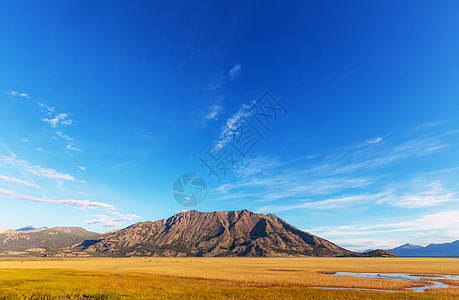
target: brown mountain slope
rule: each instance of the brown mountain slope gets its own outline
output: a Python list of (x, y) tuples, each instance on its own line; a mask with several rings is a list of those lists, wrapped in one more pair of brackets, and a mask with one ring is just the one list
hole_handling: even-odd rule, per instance
[(266, 215), (253, 213), (247, 210), (237, 211), (211, 212), (206, 213), (193, 210), (177, 214), (168, 219), (151, 222), (140, 222), (107, 236), (98, 242), (86, 248), (86, 251), (95, 255), (120, 256), (363, 256), (340, 247), (324, 239), (302, 231), (289, 224), (273, 214)]

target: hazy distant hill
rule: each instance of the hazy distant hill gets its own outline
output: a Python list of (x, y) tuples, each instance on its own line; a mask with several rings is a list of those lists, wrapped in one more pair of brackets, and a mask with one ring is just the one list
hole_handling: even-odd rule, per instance
[(253, 256), (371, 256), (386, 257), (395, 255), (384, 250), (375, 250), (363, 254), (350, 251), (336, 245), (324, 239), (298, 229), (273, 214), (258, 214), (245, 210), (240, 211), (206, 212), (190, 211), (177, 214), (169, 218), (152, 222), (140, 222), (123, 229), (101, 234), (87, 231), (79, 227), (61, 227), (39, 230), (32, 228), (24, 231), (5, 230), (0, 232), (0, 256), (75, 256), (79, 257), (92, 256)]
[(459, 257), (459, 240), (450, 243), (436, 244), (431, 244), (425, 247), (419, 245), (407, 244), (388, 250), (388, 251), (392, 252), (398, 256), (405, 257)]
[(103, 235), (93, 232), (86, 231), (85, 229), (78, 227), (57, 227), (53, 228), (39, 230), (35, 229), (23, 230), (21, 231), (7, 230), (0, 232), (0, 255), (5, 256), (30, 255), (37, 255), (41, 256), (46, 255), (55, 255), (59, 253), (71, 252), (75, 251), (74, 247), (86, 240), (101, 239)]

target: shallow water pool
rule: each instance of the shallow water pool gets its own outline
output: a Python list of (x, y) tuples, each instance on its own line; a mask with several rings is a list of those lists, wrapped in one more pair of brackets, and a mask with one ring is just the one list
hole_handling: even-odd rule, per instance
[[(410, 289), (416, 292), (424, 292), (429, 289), (450, 288), (452, 286), (439, 281), (437, 280), (459, 280), (459, 275), (426, 274), (417, 274), (395, 273), (364, 273), (342, 272), (328, 273), (326, 274), (331, 274), (341, 276), (368, 278), (392, 279), (395, 280), (404, 280), (419, 281), (428, 282), (429, 284), (419, 287), (414, 287)], [(370, 291), (402, 292), (404, 291), (384, 290), (373, 289), (355, 288), (342, 288), (320, 287), (315, 287), (313, 288), (334, 289), (361, 290)]]

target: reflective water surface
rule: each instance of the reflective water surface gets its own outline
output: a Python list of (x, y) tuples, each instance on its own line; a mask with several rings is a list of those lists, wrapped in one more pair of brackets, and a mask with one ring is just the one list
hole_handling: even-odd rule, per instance
[[(364, 273), (342, 272), (336, 272), (334, 273), (326, 273), (331, 274), (342, 276), (369, 278), (391, 279), (398, 280), (407, 280), (428, 282), (428, 284), (424, 286), (411, 288), (414, 292), (423, 292), (429, 289), (448, 288), (453, 286), (446, 284), (437, 280), (459, 280), (459, 275), (452, 275), (430, 274), (416, 274), (394, 273)], [(404, 291), (382, 290), (375, 289), (353, 288), (342, 288), (320, 287), (315, 287), (313, 288), (334, 289), (361, 290), (368, 291), (375, 291), (398, 292), (402, 292)]]

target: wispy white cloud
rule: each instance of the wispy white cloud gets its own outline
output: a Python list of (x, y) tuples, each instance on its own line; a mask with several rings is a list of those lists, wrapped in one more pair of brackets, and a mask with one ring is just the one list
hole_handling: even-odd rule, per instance
[(231, 69), (226, 72), (220, 71), (216, 74), (212, 83), (208, 85), (208, 90), (216, 90), (222, 87), (227, 84), (228, 80), (233, 81), (238, 78), (241, 72), (241, 64), (235, 64)]
[(53, 115), (55, 112), (55, 108), (48, 105), (44, 102), (37, 101), (36, 103), (42, 112), (46, 113), (49, 116)]
[(58, 183), (56, 187), (59, 189), (62, 189), (64, 182), (65, 181), (62, 180), (58, 181)]
[[(262, 206), (258, 211), (280, 211), (300, 208), (305, 207), (321, 209), (332, 208), (328, 204), (321, 207), (320, 202), (329, 199), (317, 200), (317, 198), (326, 195), (357, 189), (371, 185), (377, 180), (377, 178), (357, 177), (336, 177), (318, 178), (306, 177), (299, 173), (273, 175), (245, 179), (236, 183), (226, 183), (210, 191), (210, 193), (220, 200), (234, 199), (246, 199), (251, 198), (258, 202), (264, 202), (287, 201), (291, 204)], [(314, 205), (314, 201), (320, 201)]]
[(272, 170), (281, 166), (279, 160), (273, 158), (269, 158), (265, 156), (259, 156), (253, 159), (246, 159), (239, 164), (235, 172), (238, 177), (243, 178), (249, 177), (254, 175), (265, 174), (265, 176), (268, 171), (270, 175)]
[[(52, 107), (43, 102), (36, 102), (42, 111), (42, 112), (46, 113), (47, 117), (42, 119), (42, 121), (50, 125), (51, 127), (56, 128), (63, 125), (65, 126), (73, 124), (73, 120), (69, 118), (69, 113), (61, 113), (57, 114), (54, 107)], [(63, 133), (63, 132), (59, 130), (55, 132), (59, 137), (69, 142), (72, 142), (74, 139), (68, 135)], [(73, 144), (73, 143), (68, 143), (65, 148), (72, 151), (82, 151)], [(55, 137), (52, 138), (55, 139)]]
[[(66, 113), (57, 113), (55, 107), (50, 106), (44, 102), (35, 100), (31, 101), (36, 104), (40, 109), (41, 112), (46, 114), (46, 117), (42, 118), (42, 121), (48, 124), (52, 127), (55, 128), (62, 125), (70, 125), (74, 122), (70, 118), (70, 114)], [(6, 92), (7, 95), (14, 96), (19, 96), (27, 98), (30, 98), (28, 94), (15, 91)], [(65, 136), (58, 132), (58, 135), (66, 139), (70, 137)]]
[[(44, 102), (39, 101), (35, 101), (35, 102), (43, 113), (45, 113), (47, 117), (43, 118), (42, 121), (48, 124), (52, 127), (55, 128), (62, 125), (71, 125), (73, 121), (68, 117), (71, 116), (67, 113), (57, 113), (55, 107), (50, 106)], [(58, 135), (60, 135), (59, 133), (58, 131)]]
[(342, 196), (328, 199), (324, 200), (315, 201), (303, 200), (299, 203), (290, 205), (272, 205), (263, 207), (258, 210), (264, 212), (275, 212), (288, 210), (305, 209), (334, 209), (347, 207), (357, 205), (367, 204), (381, 199), (387, 197), (387, 194), (383, 193), (377, 194), (368, 194), (356, 195)]
[(395, 241), (383, 238), (373, 238), (369, 237), (365, 238), (354, 237), (352, 238), (339, 238), (333, 239), (334, 243), (342, 247), (355, 251), (363, 251), (373, 249), (391, 249), (401, 245)]
[(105, 227), (116, 227), (120, 226), (122, 222), (134, 220), (139, 218), (141, 217), (134, 214), (128, 214), (124, 215), (113, 210), (112, 215), (114, 216), (100, 215), (93, 215), (94, 219), (89, 220), (85, 221), (86, 223), (91, 225), (96, 224), (100, 224)]
[(376, 144), (382, 142), (383, 138), (384, 137), (378, 137), (373, 139), (368, 141), (368, 144)]
[[(394, 206), (408, 208), (432, 207), (456, 201), (455, 195), (436, 184), (431, 189), (426, 190), (435, 179), (430, 178), (420, 185), (409, 182), (410, 178), (404, 178), (399, 185), (394, 184), (389, 181), (394, 175), (385, 174), (391, 164), (410, 158), (415, 158), (430, 154), (437, 153), (448, 146), (442, 136), (426, 137), (397, 142), (397, 137), (386, 140), (387, 135), (368, 140), (338, 149), (330, 154), (311, 156), (307, 159), (308, 164), (299, 164), (299, 160), (284, 161), (274, 158), (260, 156), (253, 159), (247, 159), (237, 164), (232, 180), (210, 191), (217, 200), (240, 199), (262, 202), (274, 202), (273, 205), (264, 205), (258, 210), (263, 211), (277, 211), (301, 209), (339, 209), (349, 206), (359, 206), (363, 208), (372, 205)], [(223, 129), (219, 141), (221, 145), (225, 144), (224, 134), (231, 134), (236, 129), (236, 125), (245, 113), (245, 106), (229, 120)], [(283, 200), (282, 204), (275, 203), (279, 200)], [(409, 185), (412, 189), (406, 190)]]
[(205, 127), (209, 121), (216, 120), (217, 120), (219, 116), (223, 110), (222, 101), (223, 103), (224, 98), (223, 96), (219, 96), (212, 105), (208, 108), (207, 112), (205, 112), (202, 118), (202, 127)]
[[(411, 157), (419, 157), (440, 151), (448, 146), (440, 136), (413, 139), (403, 142), (395, 143), (392, 141), (385, 141), (386, 135), (367, 140), (351, 147), (344, 147), (326, 156), (320, 155), (311, 163), (305, 167), (289, 166), (288, 162), (284, 162), (283, 166), (279, 166), (282, 176), (270, 176), (266, 178), (261, 174), (256, 175), (258, 180), (253, 180), (253, 182), (265, 181), (269, 186), (276, 185), (280, 177), (282, 179), (280, 183), (286, 185), (282, 190), (288, 189), (292, 182), (301, 178), (303, 182), (317, 181), (317, 178), (323, 178), (322, 183), (333, 181), (333, 177), (340, 179), (346, 178), (348, 180), (359, 172), (367, 172), (373, 169), (382, 169), (398, 161)], [(237, 127), (243, 118), (248, 116), (250, 105), (242, 105), (240, 109), (230, 118), (226, 122), (222, 129), (216, 144), (216, 148), (222, 148), (229, 142), (229, 138), (236, 133)], [(252, 172), (256, 169), (253, 165), (251, 170), (247, 169), (247, 166), (240, 164), (235, 172), (240, 178), (245, 171), (248, 177), (255, 175), (247, 172)], [(251, 185), (242, 181), (244, 186)], [(294, 176), (286, 174), (285, 170)], [(240, 186), (241, 180), (238, 181)]]
[(40, 187), (36, 184), (32, 182), (26, 181), (18, 178), (1, 175), (0, 176), (0, 180), (11, 183), (18, 184), (34, 188), (38, 188)]
[(408, 231), (429, 230), (433, 230), (446, 229), (445, 234), (451, 229), (459, 228), (459, 210), (449, 209), (451, 210), (442, 211), (423, 215), (419, 218), (406, 221), (398, 222), (394, 223), (384, 224), (366, 226), (360, 226), (361, 230), (362, 229), (393, 231)]
[(431, 138), (423, 138), (413, 139), (408, 141), (393, 145), (388, 144), (383, 147), (376, 148), (371, 146), (378, 143), (368, 143), (368, 147), (360, 147), (355, 150), (343, 149), (348, 151), (334, 153), (327, 156), (314, 166), (311, 170), (317, 173), (336, 174), (351, 173), (363, 170), (373, 169), (387, 166), (397, 161), (411, 157), (418, 157), (437, 152), (448, 146), (441, 138), (435, 137)]
[(71, 175), (56, 171), (55, 169), (49, 168), (44, 168), (38, 165), (34, 165), (24, 160), (18, 158), (13, 154), (9, 156), (0, 155), (0, 165), (3, 165), (22, 170), (28, 173), (36, 176), (54, 179), (58, 179), (71, 181), (75, 181), (75, 178)]
[(85, 171), (86, 169), (86, 167), (81, 166), (77, 165), (75, 166), (81, 170), (81, 171)]
[[(270, 205), (261, 207), (258, 211), (267, 212), (272, 212), (301, 209), (340, 209), (358, 205), (362, 206), (379, 205), (390, 206), (402, 208), (415, 208), (438, 207), (446, 203), (459, 203), (459, 198), (451, 191), (446, 189), (440, 181), (427, 182), (422, 185), (418, 184), (418, 180), (412, 181), (403, 181), (396, 185), (392, 184), (387, 187), (383, 187), (381, 192), (371, 194), (363, 193), (344, 195), (319, 200), (305, 199), (298, 199), (292, 204)], [(321, 187), (320, 181), (314, 181), (309, 188)], [(276, 196), (284, 196), (284, 200), (293, 194), (282, 193)], [(322, 184), (327, 183), (326, 187), (329, 188), (333, 181), (327, 180)], [(351, 187), (346, 182), (342, 187), (346, 186)], [(301, 189), (299, 195), (305, 192)], [(336, 186), (338, 191), (341, 186)], [(226, 187), (227, 191), (230, 188)]]
[(427, 130), (447, 124), (451, 120), (441, 120), (439, 121), (435, 121), (427, 122), (423, 124), (417, 126), (411, 131)]
[(248, 116), (250, 114), (248, 110), (249, 110), (250, 106), (245, 104), (244, 103), (236, 113), (232, 115), (232, 117), (228, 119), (227, 120), (224, 126), (222, 127), (221, 132), (218, 139), (216, 143), (217, 147), (222, 148), (230, 141), (228, 140), (232, 135), (236, 134), (236, 130), (240, 121), (244, 118)]
[[(354, 250), (364, 250), (370, 248), (379, 248), (386, 249), (395, 247), (408, 242), (424, 245), (434, 242), (450, 242), (457, 239), (459, 231), (459, 210), (455, 209), (450, 209), (432, 213), (424, 214), (417, 217), (406, 217), (405, 220), (398, 222), (387, 222), (371, 225), (348, 225), (325, 227), (304, 230), (324, 237), (330, 239), (339, 244)], [(387, 239), (388, 234), (393, 238)]]
[(73, 121), (72, 120), (72, 119), (67, 118), (70, 116), (66, 113), (61, 113), (51, 118), (43, 118), (42, 121), (47, 123), (52, 126), (51, 127), (55, 128), (59, 125), (71, 125)]
[[(288, 162), (264, 156), (259, 156), (253, 159), (247, 159), (238, 164), (234, 173), (236, 176), (234, 181), (230, 183), (226, 183), (210, 191), (217, 199), (229, 199), (246, 198), (252, 196), (263, 202), (279, 200), (295, 200), (299, 203), (308, 199), (312, 196), (315, 197), (357, 188), (369, 186), (378, 180), (378, 177), (360, 176), (356, 175), (322, 176), (317, 176), (308, 169), (303, 169), (296, 166), (291, 166)], [(252, 195), (250, 191), (256, 191)]]
[(459, 203), (459, 198), (452, 192), (447, 190), (439, 180), (437, 180), (432, 182), (428, 182), (423, 185), (421, 191), (413, 191), (400, 195), (392, 195), (378, 201), (379, 204), (386, 204), (392, 206), (403, 208), (414, 208), (433, 207), (438, 206), (442, 204), (450, 202), (450, 203), (454, 202)]
[(72, 141), (74, 139), (72, 138), (71, 137), (67, 135), (62, 133), (63, 132), (57, 131), (56, 134), (62, 138), (68, 141)]
[(76, 147), (72, 144), (67, 144), (66, 147), (67, 150), (77, 151), (81, 151), (80, 149)]
[(0, 196), (5, 198), (23, 200), (40, 203), (59, 204), (65, 205), (78, 208), (85, 209), (92, 209), (101, 208), (109, 210), (115, 209), (114, 206), (106, 203), (98, 202), (94, 202), (87, 200), (75, 200), (73, 199), (57, 200), (42, 198), (24, 195), (14, 191), (10, 190), (2, 189), (0, 187)]
[(71, 181), (75, 181), (75, 178), (71, 175), (56, 171), (55, 169), (48, 168), (44, 168), (38, 165), (30, 165), (30, 164), (25, 166), (25, 171), (29, 173), (37, 176), (55, 179), (61, 179)]
[(13, 96), (19, 96), (27, 98), (29, 98), (29, 95), (26, 93), (14, 91), (10, 91), (5, 93), (8, 95)]
[(239, 64), (235, 64), (229, 71), (228, 73), (231, 80), (233, 80), (239, 77), (241, 70), (241, 65)]
[(210, 83), (207, 88), (209, 91), (213, 91), (216, 90), (220, 88), (226, 84), (226, 80), (225, 75), (221, 72), (220, 72), (215, 75), (214, 79), (211, 84)]

